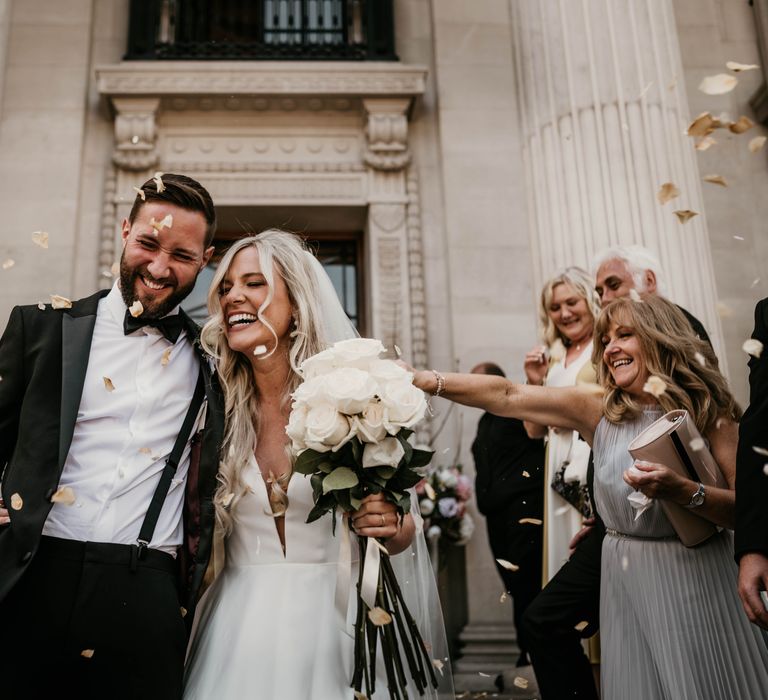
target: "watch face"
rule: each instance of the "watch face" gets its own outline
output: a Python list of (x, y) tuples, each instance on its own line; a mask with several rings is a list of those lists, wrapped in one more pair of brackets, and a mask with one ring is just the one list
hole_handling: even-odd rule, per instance
[(692, 496), (691, 502), (693, 506), (701, 506), (704, 502), (705, 497), (704, 493), (698, 492)]

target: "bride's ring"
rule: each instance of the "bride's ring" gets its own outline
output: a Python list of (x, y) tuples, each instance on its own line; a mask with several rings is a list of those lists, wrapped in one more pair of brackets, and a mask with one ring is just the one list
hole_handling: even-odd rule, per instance
[(381, 522), (381, 527), (383, 527), (386, 525), (386, 521), (384, 515), (382, 514), (380, 514)]

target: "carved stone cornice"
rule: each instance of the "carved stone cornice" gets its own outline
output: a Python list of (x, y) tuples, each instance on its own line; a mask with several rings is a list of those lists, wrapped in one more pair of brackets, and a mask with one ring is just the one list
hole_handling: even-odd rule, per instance
[(362, 101), (367, 114), (366, 134), (368, 145), (364, 158), (365, 163), (376, 170), (393, 171), (403, 170), (410, 161), (410, 154), (408, 150), (408, 120), (407, 115), (411, 102), (410, 98), (369, 98)]
[(113, 154), (113, 163), (122, 170), (141, 171), (155, 167), (160, 159), (156, 147), (156, 115), (160, 102), (160, 98), (122, 97), (113, 97), (112, 102), (115, 112), (115, 150)]
[(392, 62), (261, 62), (133, 61), (118, 64), (97, 66), (96, 70), (98, 93), (109, 96), (139, 95), (144, 96), (188, 95), (359, 95), (399, 95), (411, 97), (425, 93), (427, 69), (422, 66), (408, 65)]

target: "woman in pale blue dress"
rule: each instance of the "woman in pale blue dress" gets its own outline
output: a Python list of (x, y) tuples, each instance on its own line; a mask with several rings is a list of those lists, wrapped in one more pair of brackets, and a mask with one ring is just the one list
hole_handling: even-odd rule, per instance
[[(688, 323), (675, 305), (654, 296), (639, 302), (624, 298), (613, 302), (602, 311), (595, 328), (593, 357), (602, 391), (590, 391), (588, 387), (551, 388), (512, 384), (502, 378), (477, 375), (447, 374), (438, 381), (434, 371), (417, 372), (413, 382), (434, 394), (440, 384), (441, 396), (500, 415), (574, 428), (594, 447), (596, 507), (607, 527), (602, 556), (601, 599), (602, 697), (606, 700), (761, 700), (768, 697), (768, 651), (759, 631), (746, 620), (736, 592), (737, 570), (732, 558), (732, 539), (738, 410), (710, 348), (692, 333)], [(730, 488), (707, 487), (703, 502), (690, 511), (724, 529), (696, 548), (682, 546), (658, 501), (662, 499), (691, 507), (700, 485), (659, 464), (634, 463), (626, 448), (635, 436), (665, 413), (674, 409), (686, 409), (704, 437)], [(635, 489), (652, 499), (652, 506), (637, 518), (627, 498)], [(664, 392), (646, 393), (646, 383), (651, 376), (659, 377)]]

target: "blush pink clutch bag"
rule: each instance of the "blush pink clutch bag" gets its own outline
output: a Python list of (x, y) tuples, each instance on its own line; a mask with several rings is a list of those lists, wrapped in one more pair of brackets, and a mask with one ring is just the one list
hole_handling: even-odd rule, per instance
[[(677, 410), (667, 413), (636, 436), (628, 446), (629, 453), (637, 460), (659, 463), (696, 482), (700, 482), (705, 486), (728, 488), (728, 484), (687, 411)], [(720, 530), (715, 524), (697, 515), (695, 511), (665, 500), (660, 500), (666, 515), (683, 545), (693, 547), (705, 541)]]

